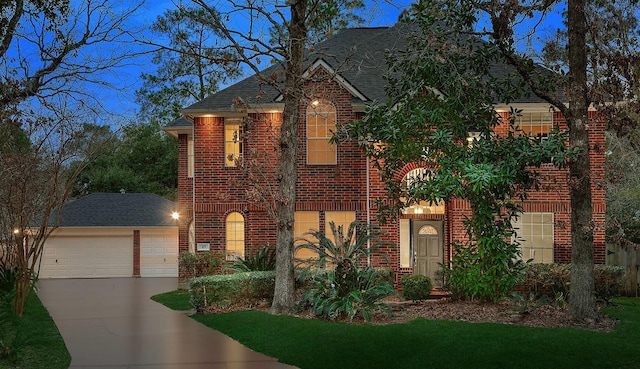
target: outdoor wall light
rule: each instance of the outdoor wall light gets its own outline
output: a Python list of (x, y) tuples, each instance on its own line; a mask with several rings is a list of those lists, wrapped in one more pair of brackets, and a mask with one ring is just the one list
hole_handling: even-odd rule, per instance
[(171, 217), (175, 220), (178, 220), (180, 216), (178, 212), (174, 211), (171, 216), (173, 216)]

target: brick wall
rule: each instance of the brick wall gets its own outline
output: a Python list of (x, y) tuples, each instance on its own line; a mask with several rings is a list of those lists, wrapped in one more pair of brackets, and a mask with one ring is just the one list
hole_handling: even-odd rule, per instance
[[(277, 139), (282, 118), (280, 113), (250, 114), (243, 122), (243, 159), (250, 170), (224, 166), (224, 119), (220, 117), (198, 117), (194, 123), (195, 147), (195, 169), (194, 180), (187, 176), (187, 135), (179, 135), (179, 208), (181, 214), (187, 214), (180, 223), (179, 246), (181, 252), (188, 250), (188, 225), (193, 211), (196, 221), (196, 242), (209, 242), (213, 251), (223, 251), (225, 247), (225, 218), (231, 212), (240, 212), (245, 218), (245, 246), (247, 250), (259, 247), (268, 242), (274, 245), (276, 236), (275, 222), (269, 214), (277, 188), (276, 167), (278, 151)], [(324, 226), (324, 211), (355, 211), (357, 220), (378, 224), (375, 200), (386, 198), (385, 188), (377, 172), (360, 151), (355, 142), (341, 143), (338, 148), (337, 165), (306, 165), (306, 120), (300, 119), (296, 210), (319, 211), (321, 231)], [(548, 165), (539, 170), (542, 176), (541, 189), (530, 193), (529, 198), (523, 205), (525, 212), (554, 212), (554, 261), (561, 263), (570, 263), (571, 228), (569, 195), (567, 185), (568, 171)], [(594, 216), (598, 228), (594, 234), (596, 263), (604, 263), (604, 230), (605, 204), (604, 169), (604, 122), (599, 121), (594, 114), (590, 127)], [(338, 125), (360, 117), (351, 107), (351, 95), (336, 82), (317, 74), (317, 80), (325, 81), (307, 86), (305, 100), (300, 108), (300, 116), (305, 117), (307, 104), (319, 97), (333, 102), (337, 109)], [(451, 257), (450, 242), (463, 242), (467, 235), (461, 221), (471, 213), (468, 203), (462, 200), (453, 200), (446, 204), (446, 216), (440, 216), (445, 226), (445, 260)], [(412, 273), (411, 268), (400, 268), (399, 243), (399, 226), (393, 221), (380, 226), (391, 243), (385, 250), (389, 255), (397, 283), (403, 275)], [(370, 211), (367, 215), (367, 172), (369, 176)], [(559, 113), (555, 113), (554, 121), (564, 127), (564, 120)], [(375, 265), (387, 264), (382, 258), (372, 258)], [(407, 172), (417, 165), (410, 165), (405, 168)], [(418, 218), (429, 219), (428, 215), (414, 216)]]

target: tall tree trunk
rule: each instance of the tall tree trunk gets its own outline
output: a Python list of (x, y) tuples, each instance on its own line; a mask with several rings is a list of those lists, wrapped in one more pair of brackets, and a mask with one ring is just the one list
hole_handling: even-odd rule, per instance
[(305, 45), (307, 36), (306, 19), (306, 0), (291, 1), (291, 20), (289, 25), (290, 45), (290, 58), (287, 62), (285, 72), (284, 111), (279, 144), (281, 152), (279, 167), (279, 192), (276, 205), (277, 225), (276, 256), (276, 272), (274, 297), (271, 309), (271, 314), (289, 313), (293, 308), (295, 303), (294, 298), (294, 269), (293, 265), (294, 247), (293, 235), (294, 231), (294, 219), (296, 192), (299, 113), (303, 92), (302, 76)]
[(592, 319), (596, 318), (594, 273), (593, 236), (594, 227), (592, 215), (592, 202), (591, 189), (588, 126), (588, 112), (589, 102), (587, 92), (587, 51), (586, 40), (587, 28), (585, 11), (586, 5), (584, 0), (568, 0), (568, 23), (570, 84), (568, 89), (569, 93), (569, 112), (570, 128), (569, 139), (571, 148), (579, 149), (578, 155), (570, 165), (570, 179), (569, 183), (572, 211), (571, 217), (572, 235), (572, 263), (569, 300), (570, 312), (576, 319)]

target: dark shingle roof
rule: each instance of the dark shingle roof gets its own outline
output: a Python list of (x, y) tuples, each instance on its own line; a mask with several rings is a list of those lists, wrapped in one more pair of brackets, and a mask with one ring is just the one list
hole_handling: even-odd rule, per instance
[[(385, 50), (396, 48), (399, 43), (404, 43), (404, 38), (399, 35), (396, 27), (382, 27), (378, 28), (356, 28), (343, 30), (335, 36), (316, 45), (313, 56), (309, 58), (308, 65), (320, 58), (326, 62), (342, 77), (366, 97), (370, 101), (385, 99), (383, 74), (386, 70), (384, 55)], [(273, 103), (279, 95), (279, 91), (268, 85), (261, 85), (255, 75), (253, 75), (187, 107), (184, 111), (229, 111), (233, 110), (233, 100), (239, 97), (249, 104), (264, 103)], [(279, 65), (274, 65), (261, 72), (264, 76), (280, 69)]]
[(140, 227), (177, 226), (171, 215), (177, 208), (174, 202), (157, 195), (149, 193), (94, 193), (67, 203), (63, 206), (59, 223), (59, 227)]
[[(375, 101), (386, 102), (385, 83), (384, 76), (388, 69), (384, 53), (389, 50), (404, 49), (406, 45), (407, 25), (397, 24), (392, 27), (366, 28), (356, 28), (343, 30), (333, 37), (326, 40), (315, 46), (314, 53), (309, 59), (307, 65), (311, 64), (321, 58), (342, 78), (366, 98), (365, 104)], [(240, 98), (249, 104), (261, 104), (275, 103), (280, 93), (271, 86), (261, 85), (255, 75), (253, 75), (191, 105), (183, 110), (184, 114), (191, 115), (203, 114), (207, 112), (228, 112), (234, 110), (233, 102), (236, 98)], [(500, 64), (492, 68), (492, 74), (498, 77), (513, 74), (513, 68), (505, 64)], [(539, 98), (532, 94), (514, 102), (529, 103), (544, 102)], [(264, 76), (278, 70), (280, 66), (274, 65), (261, 72)], [(166, 127), (173, 128), (179, 128), (175, 122)]]

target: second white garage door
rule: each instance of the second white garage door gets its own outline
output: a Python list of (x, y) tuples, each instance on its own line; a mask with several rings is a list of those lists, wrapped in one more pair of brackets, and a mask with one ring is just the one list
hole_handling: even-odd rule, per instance
[(133, 272), (133, 236), (121, 236), (111, 235), (107, 237), (95, 236), (64, 236), (50, 237), (46, 243), (42, 259), (40, 274), (40, 278), (88, 278), (111, 277), (131, 277)]
[(142, 277), (178, 277), (178, 239), (177, 228), (172, 230), (151, 232), (142, 230), (140, 244), (141, 253), (140, 262), (140, 271)]

